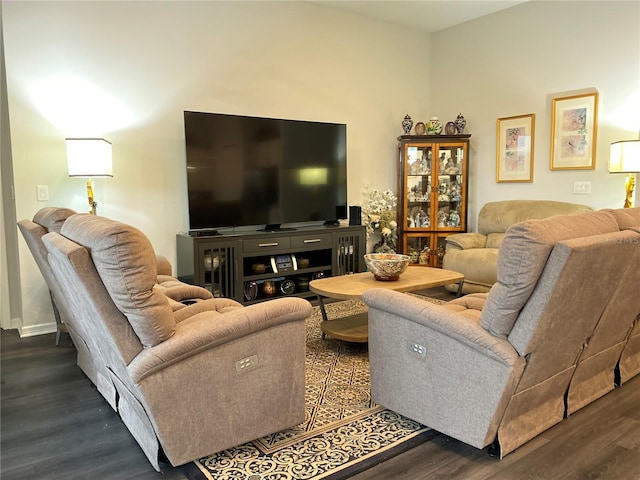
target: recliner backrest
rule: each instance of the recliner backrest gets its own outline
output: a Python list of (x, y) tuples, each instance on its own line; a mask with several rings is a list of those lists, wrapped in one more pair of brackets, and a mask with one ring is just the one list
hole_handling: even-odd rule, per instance
[(66, 323), (70, 323), (72, 318), (72, 314), (69, 309), (61, 294), (59, 285), (54, 274), (49, 265), (47, 258), (48, 253), (42, 241), (42, 237), (50, 231), (55, 231), (59, 232), (66, 219), (75, 214), (76, 212), (67, 208), (46, 207), (40, 210), (34, 215), (33, 220), (22, 220), (18, 222), (18, 226), (33, 257), (44, 279), (51, 294), (54, 304), (54, 308), (57, 308), (62, 321)]
[(625, 208), (604, 210), (612, 214), (615, 218), (621, 230), (630, 229), (636, 229), (640, 228), (640, 207), (633, 208)]
[[(527, 358), (527, 366), (518, 385), (518, 392), (551, 378), (555, 375), (576, 365), (611, 300), (615, 295), (621, 280), (620, 273), (624, 271), (633, 255), (634, 245), (623, 240), (638, 235), (629, 231), (623, 232), (619, 231), (570, 239), (558, 242), (551, 253), (538, 282), (526, 304), (519, 314), (508, 339), (521, 356)], [(611, 243), (620, 241), (612, 253)]]
[(484, 329), (501, 338), (507, 338), (521, 310), (528, 301), (539, 280), (541, 274), (553, 249), (558, 242), (593, 235), (618, 231), (618, 225), (613, 216), (606, 212), (593, 212), (585, 214), (574, 214), (569, 217), (557, 216), (541, 220), (531, 220), (516, 224), (509, 228), (499, 251), (497, 267), (497, 282), (490, 291), (481, 315), (480, 322)]
[(51, 232), (43, 237), (43, 242), (49, 253), (48, 258), (52, 269), (62, 287), (64, 295), (79, 321), (83, 322), (92, 340), (99, 343), (98, 351), (105, 366), (116, 373), (119, 378), (128, 378), (126, 366), (142, 351), (143, 347), (124, 314), (117, 308), (106, 289), (86, 248), (55, 232)]
[(64, 223), (69, 217), (77, 213), (72, 209), (61, 207), (46, 207), (41, 209), (34, 215), (33, 220), (36, 223), (46, 228), (47, 232), (55, 231), (59, 233)]
[[(611, 239), (610, 246), (622, 250), (625, 258), (614, 274), (618, 281), (613, 283), (618, 285), (610, 297), (605, 310), (601, 316), (585, 348), (584, 356), (594, 355), (626, 340), (634, 326), (636, 318), (640, 316), (640, 297), (639, 293), (640, 283), (640, 230), (628, 229)], [(614, 264), (608, 268), (616, 268)], [(605, 254), (605, 259), (611, 256)]]
[(125, 315), (143, 346), (150, 347), (158, 344), (175, 334), (175, 321), (173, 312), (166, 297), (155, 286), (157, 281), (156, 258), (151, 244), (145, 235), (136, 228), (114, 220), (89, 214), (79, 214), (67, 219), (61, 230), (62, 235), (88, 249), (96, 269), (109, 295), (119, 310)]
[(491, 233), (503, 233), (507, 231), (509, 227), (517, 223), (533, 219), (541, 219), (556, 215), (562, 215), (588, 212), (593, 210), (589, 206), (563, 202), (544, 200), (507, 200), (487, 203), (481, 208), (478, 217), (478, 232), (487, 235)]

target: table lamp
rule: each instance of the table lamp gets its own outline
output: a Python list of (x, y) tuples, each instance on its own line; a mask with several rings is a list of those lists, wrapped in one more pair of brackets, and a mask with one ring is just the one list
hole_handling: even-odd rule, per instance
[(624, 208), (629, 208), (633, 207), (633, 195), (636, 179), (636, 173), (640, 171), (640, 140), (623, 140), (611, 144), (610, 149), (610, 156), (608, 169), (609, 173), (624, 173), (628, 174), (625, 184), (626, 194)]
[(83, 177), (88, 178), (87, 183), (87, 192), (89, 207), (89, 213), (95, 215), (98, 203), (94, 201), (92, 177), (113, 177), (112, 170), (112, 144), (103, 138), (67, 138), (66, 143), (68, 174), (71, 177)]

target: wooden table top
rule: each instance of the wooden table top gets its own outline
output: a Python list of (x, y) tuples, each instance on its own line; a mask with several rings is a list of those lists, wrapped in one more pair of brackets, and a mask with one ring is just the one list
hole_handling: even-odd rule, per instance
[(459, 282), (464, 279), (464, 274), (457, 272), (431, 267), (409, 266), (397, 281), (377, 281), (371, 272), (366, 272), (354, 274), (317, 279), (310, 282), (310, 290), (319, 295), (326, 297), (340, 299), (359, 299), (364, 291), (373, 288), (383, 288), (403, 292), (413, 292)]

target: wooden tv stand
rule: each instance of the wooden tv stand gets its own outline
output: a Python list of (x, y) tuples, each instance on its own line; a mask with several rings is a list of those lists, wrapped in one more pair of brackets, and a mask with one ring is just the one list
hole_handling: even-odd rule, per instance
[(284, 296), (314, 297), (314, 293), (309, 290), (308, 283), (315, 279), (365, 271), (364, 257), (366, 246), (365, 226), (313, 226), (278, 232), (252, 232), (225, 234), (210, 236), (192, 236), (186, 233), (177, 233), (177, 277), (182, 281), (204, 287), (211, 291), (215, 297), (224, 297), (233, 299), (244, 304), (249, 304)]

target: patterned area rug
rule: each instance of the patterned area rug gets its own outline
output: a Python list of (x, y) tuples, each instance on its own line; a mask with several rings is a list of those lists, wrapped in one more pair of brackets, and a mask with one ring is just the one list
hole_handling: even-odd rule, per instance
[[(200, 459), (182, 468), (190, 480), (301, 480), (314, 479), (337, 480), (345, 479), (429, 439), (434, 435), (429, 428), (377, 405), (371, 401), (368, 353), (367, 344), (350, 343), (322, 337), (320, 326), (322, 318), (318, 307), (314, 307), (312, 314), (306, 321), (306, 422), (294, 427)], [(366, 305), (359, 301), (351, 300), (326, 304), (327, 316), (331, 319), (366, 311)], [(438, 300), (422, 297), (435, 303), (443, 303)]]

